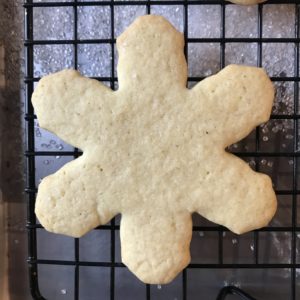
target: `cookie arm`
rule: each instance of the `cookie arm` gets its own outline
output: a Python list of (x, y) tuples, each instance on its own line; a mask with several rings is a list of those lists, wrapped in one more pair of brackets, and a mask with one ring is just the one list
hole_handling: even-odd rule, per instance
[(195, 99), (202, 97), (206, 103), (203, 103), (204, 115), (207, 116), (211, 115), (211, 121), (215, 120), (213, 133), (218, 137), (216, 141), (221, 142), (224, 148), (240, 140), (246, 136), (258, 125), (265, 122), (269, 119), (272, 107), (274, 96), (274, 88), (270, 80), (264, 70), (259, 68), (234, 65), (230, 65), (217, 74), (206, 79), (199, 83), (191, 90)]
[(88, 142), (92, 134), (88, 131), (90, 126), (92, 128), (99, 123), (99, 119), (102, 119), (102, 115), (111, 115), (102, 113), (109, 109), (109, 102), (112, 91), (99, 82), (82, 76), (76, 70), (64, 70), (44, 77), (40, 81), (32, 96), (32, 101), (40, 126), (56, 134), (64, 140), (76, 147), (83, 149)]
[(164, 284), (168, 283), (176, 277), (181, 270), (187, 266), (190, 261), (190, 253), (189, 249), (192, 233), (192, 223), (190, 214), (186, 211), (176, 212), (166, 211), (164, 212), (158, 208), (149, 209), (149, 207), (145, 207), (122, 214), (120, 233), (122, 261), (139, 279), (146, 283), (153, 284)]
[(109, 222), (117, 213), (114, 209), (113, 205), (107, 201), (103, 195), (107, 188), (110, 178), (107, 178), (100, 168), (98, 164), (93, 161), (88, 159), (87, 155), (85, 154), (75, 160), (68, 163), (55, 173), (44, 178), (39, 186), (35, 207), (35, 212), (41, 224), (49, 231), (75, 237), (80, 237), (92, 229), (100, 225)]
[(276, 212), (277, 204), (275, 192), (273, 191), (271, 179), (266, 175), (254, 171), (243, 161), (234, 155), (224, 152), (219, 157), (215, 157), (214, 163), (210, 162), (205, 165), (207, 172), (207, 178), (200, 177), (193, 182), (192, 191), (189, 196), (190, 200), (189, 212), (197, 212), (209, 220), (218, 224), (225, 226), (235, 233), (239, 234), (266, 226), (270, 221)]

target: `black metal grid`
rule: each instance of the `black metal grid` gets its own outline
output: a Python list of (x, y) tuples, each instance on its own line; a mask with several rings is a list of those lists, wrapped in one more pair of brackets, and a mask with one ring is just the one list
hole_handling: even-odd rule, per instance
[[(79, 268), (83, 266), (110, 268), (110, 299), (114, 300), (115, 274), (115, 269), (124, 267), (124, 265), (115, 261), (115, 230), (119, 229), (114, 220), (109, 225), (101, 226), (101, 230), (109, 230), (111, 235), (111, 262), (104, 262), (80, 261), (79, 252), (79, 240), (74, 238), (75, 260), (44, 260), (38, 258), (37, 249), (37, 230), (43, 227), (36, 222), (36, 217), (34, 213), (35, 198), (37, 190), (35, 182), (35, 156), (70, 156), (77, 157), (82, 154), (78, 149), (63, 152), (47, 151), (35, 151), (34, 119), (36, 119), (30, 99), (34, 88), (34, 83), (40, 79), (34, 76), (34, 45), (41, 45), (68, 44), (74, 46), (74, 67), (77, 68), (78, 56), (78, 44), (110, 44), (112, 55), (115, 47), (114, 24), (114, 8), (118, 6), (139, 5), (145, 5), (147, 13), (151, 13), (151, 5), (183, 5), (184, 9), (184, 35), (186, 42), (185, 53), (188, 57), (188, 48), (191, 43), (220, 43), (220, 68), (225, 67), (225, 43), (256, 43), (258, 47), (257, 58), (258, 66), (262, 66), (262, 48), (264, 43), (293, 43), (295, 47), (295, 58), (294, 75), (289, 77), (283, 76), (270, 78), (275, 82), (294, 82), (294, 114), (272, 114), (271, 119), (289, 119), (294, 121), (294, 130), (293, 151), (282, 151), (264, 152), (260, 150), (260, 130), (256, 129), (256, 144), (255, 151), (249, 152), (236, 152), (239, 157), (253, 157), (257, 160), (263, 157), (290, 157), (293, 161), (293, 180), (292, 189), (276, 191), (277, 195), (290, 195), (292, 199), (292, 225), (287, 227), (268, 227), (254, 231), (254, 252), (253, 263), (223, 263), (223, 233), (228, 230), (222, 227), (198, 226), (193, 227), (193, 231), (218, 232), (218, 263), (194, 263), (189, 265), (188, 269), (194, 268), (215, 269), (274, 269), (285, 268), (291, 270), (291, 293), (290, 299), (295, 300), (300, 297), (296, 295), (296, 269), (300, 267), (296, 255), (296, 234), (300, 229), (297, 225), (297, 197), (300, 193), (297, 184), (298, 163), (297, 159), (300, 155), (297, 151), (298, 121), (300, 117), (298, 108), (299, 84), (300, 79), (299, 72), (299, 51), (300, 35), (299, 31), (300, 1), (294, 0), (287, 1), (271, 0), (267, 4), (295, 4), (296, 15), (295, 38), (263, 38), (263, 5), (258, 5), (258, 37), (252, 38), (229, 38), (225, 36), (225, 13), (228, 2), (220, 0), (211, 1), (197, 0), (173, 0), (165, 1), (161, 0), (117, 1), (104, 1), (82, 2), (75, 0), (71, 2), (35, 2), (31, 0), (25, 0), (25, 31), (26, 73), (25, 81), (26, 87), (26, 112), (25, 116), (26, 124), (27, 149), (25, 154), (27, 162), (27, 186), (25, 191), (28, 195), (28, 215), (27, 219), (28, 239), (28, 258), (31, 292), (34, 299), (44, 299), (39, 290), (38, 279), (38, 265), (67, 265), (75, 267), (74, 288), (74, 299), (79, 299)], [(35, 40), (33, 34), (33, 10), (38, 7), (72, 7), (74, 11), (74, 38), (67, 40)], [(111, 20), (110, 24), (111, 38), (107, 39), (96, 39), (88, 40), (78, 39), (78, 6), (109, 6)], [(221, 35), (217, 38), (188, 38), (188, 7), (195, 5), (209, 5), (220, 5), (221, 13)], [(259, 248), (260, 236), (261, 232), (291, 232), (291, 252), (290, 263), (263, 263), (259, 261)], [(220, 293), (217, 299), (225, 299), (227, 295), (232, 294), (240, 295), (244, 299), (255, 299), (233, 287), (226, 287)], [(96, 77), (96, 79), (110, 82), (110, 86), (114, 90), (117, 79), (114, 73), (114, 55), (112, 56), (110, 77)], [(187, 300), (187, 270), (183, 270), (182, 275), (182, 299)], [(150, 285), (145, 285), (145, 299), (151, 299)], [(198, 81), (204, 79), (201, 77), (189, 77), (188, 81)]]

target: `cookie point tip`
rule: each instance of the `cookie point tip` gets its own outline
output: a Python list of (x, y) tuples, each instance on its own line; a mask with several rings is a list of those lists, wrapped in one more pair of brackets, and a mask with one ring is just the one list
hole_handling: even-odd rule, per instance
[(146, 30), (147, 27), (152, 28), (150, 27), (155, 27), (157, 32), (163, 31), (164, 32), (172, 32), (172, 31), (178, 34), (178, 35), (182, 35), (165, 17), (158, 15), (144, 15), (137, 17), (133, 23), (124, 31), (117, 37), (117, 46), (119, 46), (124, 43), (126, 43), (126, 41), (132, 34), (135, 38), (141, 34), (137, 33), (140, 31), (144, 34), (147, 29)]

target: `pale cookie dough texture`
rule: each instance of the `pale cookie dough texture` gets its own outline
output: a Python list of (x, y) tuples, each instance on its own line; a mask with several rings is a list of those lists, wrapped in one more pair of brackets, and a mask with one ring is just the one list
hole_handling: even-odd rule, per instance
[(227, 67), (219, 73), (200, 82), (192, 89), (187, 89), (187, 66), (183, 50), (184, 44), (183, 35), (161, 16), (144, 16), (137, 19), (117, 40), (119, 56), (118, 70), (119, 90), (113, 91), (97, 81), (83, 77), (75, 70), (66, 70), (44, 77), (34, 92), (32, 101), (41, 127), (48, 129), (70, 144), (83, 150), (83, 156), (67, 164), (54, 174), (43, 179), (39, 187), (36, 203), (36, 215), (45, 228), (50, 231), (75, 237), (80, 237), (98, 225), (107, 223), (117, 214), (122, 213), (120, 231), (123, 263), (141, 280), (147, 283), (161, 284), (170, 282), (190, 261), (189, 247), (192, 234), (191, 213), (197, 212), (209, 220), (227, 227), (238, 234), (267, 225), (276, 211), (276, 199), (269, 176), (255, 172), (242, 160), (224, 150), (227, 146), (240, 140), (251, 132), (255, 126), (267, 121), (270, 115), (274, 93), (272, 84), (263, 70), (258, 68), (233, 65)]
[(268, 1), (266, 0), (228, 0), (231, 2), (236, 4), (245, 5), (252, 5), (262, 3)]

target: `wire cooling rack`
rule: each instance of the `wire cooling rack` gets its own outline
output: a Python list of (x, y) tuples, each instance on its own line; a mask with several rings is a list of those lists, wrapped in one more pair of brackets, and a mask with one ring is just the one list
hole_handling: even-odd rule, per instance
[[(27, 147), (25, 155), (27, 160), (27, 173), (28, 215), (27, 219), (28, 239), (28, 260), (31, 292), (34, 299), (163, 299), (185, 300), (200, 299), (212, 299), (207, 289), (209, 287), (214, 290), (215, 299), (229, 299), (233, 293), (240, 299), (254, 299), (250, 295), (262, 299), (299, 299), (300, 295), (298, 274), (300, 267), (298, 257), (300, 228), (297, 223), (297, 199), (300, 192), (298, 186), (298, 160), (299, 156), (298, 133), (298, 121), (300, 116), (298, 107), (299, 91), (299, 15), (300, 1), (269, 1), (265, 4), (256, 6), (257, 14), (256, 25), (257, 35), (244, 37), (228, 37), (226, 33), (226, 13), (230, 3), (219, 0), (202, 0), (90, 1), (39, 1), (25, 0), (25, 9), (26, 93), (26, 127)], [(105, 233), (110, 250), (106, 250), (108, 258), (95, 260), (90, 256), (82, 258), (82, 239), (70, 239), (72, 257), (60, 252), (55, 256), (40, 255), (39, 243), (46, 248), (51, 247), (51, 238), (45, 238), (39, 242), (39, 234), (45, 232), (37, 220), (34, 211), (39, 167), (37, 162), (42, 158), (57, 157), (73, 159), (82, 154), (79, 150), (70, 148), (62, 151), (63, 146), (57, 143), (53, 150), (45, 149), (37, 150), (36, 118), (30, 99), (36, 83), (42, 74), (35, 72), (35, 47), (66, 45), (72, 48), (72, 67), (78, 69), (79, 65), (78, 58), (79, 48), (85, 45), (105, 45), (110, 48), (110, 53), (115, 54), (115, 10), (137, 5), (145, 7), (145, 13), (152, 13), (153, 6), (164, 6), (166, 10), (175, 5), (183, 7), (183, 31), (186, 42), (185, 52), (188, 62), (191, 48), (195, 45), (214, 43), (219, 45), (219, 69), (226, 65), (226, 46), (240, 43), (256, 45), (256, 66), (264, 66), (264, 49), (272, 44), (281, 45), (293, 45), (293, 73), (280, 72), (271, 77), (277, 87), (277, 98), (285, 95), (287, 85), (291, 86), (293, 97), (291, 111), (283, 110), (272, 114), (270, 122), (284, 121), (292, 124), (289, 128), (290, 141), (288, 145), (265, 147), (263, 143), (267, 139), (263, 133), (269, 128), (259, 127), (253, 133), (244, 148), (237, 146), (229, 149), (248, 162), (255, 169), (267, 172), (266, 165), (272, 164), (272, 175), (279, 201), (277, 220), (282, 215), (284, 220), (248, 234), (246, 239), (233, 235), (225, 228), (200, 220), (194, 222), (192, 247), (195, 240), (208, 236), (214, 247), (201, 251), (209, 241), (204, 239), (193, 253), (200, 253), (199, 259), (194, 261), (180, 274), (171, 287), (143, 285), (132, 278), (128, 281), (123, 279), (130, 276), (119, 259), (118, 220), (114, 220), (109, 224), (92, 231)], [(74, 15), (72, 26), (73, 36), (48, 39), (46, 30), (43, 36), (34, 37), (36, 9), (50, 9), (63, 7), (71, 9)], [(194, 6), (215, 6), (220, 10), (219, 37), (189, 37), (189, 12)], [(286, 36), (264, 37), (264, 7), (281, 4), (293, 6), (294, 36)], [(109, 14), (109, 37), (85, 39), (79, 36), (79, 10), (84, 7), (105, 7)], [(92, 77), (108, 83), (113, 90), (117, 87), (117, 77), (115, 71), (116, 56), (111, 55), (109, 74)], [(87, 288), (80, 282), (86, 277), (95, 281), (95, 292), (89, 287), (85, 296), (82, 291)], [(202, 80), (204, 76), (196, 76), (192, 74), (188, 79), (189, 83)], [(52, 293), (46, 292), (52, 285), (57, 286), (58, 292)], [(215, 252), (215, 259), (206, 259), (205, 254)], [(92, 277), (87, 276), (82, 270), (93, 269)], [(86, 249), (92, 249), (96, 241), (92, 238)], [(286, 129), (279, 124), (273, 131), (281, 132)], [(231, 252), (240, 252), (237, 259), (231, 259)], [(67, 290), (59, 281), (69, 280)], [(246, 248), (233, 248), (247, 242)], [(211, 278), (220, 280), (215, 286), (212, 282)], [(134, 290), (130, 297), (125, 295), (130, 289)], [(57, 240), (56, 244), (59, 249), (64, 245)], [(71, 269), (70, 273), (65, 273), (65, 269)], [(44, 160), (46, 168), (49, 160)], [(241, 292), (240, 287), (248, 293)], [(97, 290), (97, 284), (102, 288)], [(66, 52), (64, 59), (68, 59)]]

